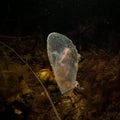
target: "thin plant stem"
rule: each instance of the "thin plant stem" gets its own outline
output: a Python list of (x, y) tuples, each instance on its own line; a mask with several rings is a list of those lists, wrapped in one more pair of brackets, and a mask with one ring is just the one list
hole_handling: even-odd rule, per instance
[(12, 48), (3, 42), (0, 41), (0, 44), (4, 45), (6, 47), (12, 51), (12, 52), (16, 54), (17, 57), (18, 55), (18, 57), (23, 63), (27, 65), (27, 66), (34, 75), (41, 85), (45, 92), (49, 100), (51, 105), (58, 120), (62, 120), (61, 119), (54, 104), (53, 103), (51, 98), (47, 90), (42, 82), (39, 78), (35, 73), (31, 67), (19, 54)]

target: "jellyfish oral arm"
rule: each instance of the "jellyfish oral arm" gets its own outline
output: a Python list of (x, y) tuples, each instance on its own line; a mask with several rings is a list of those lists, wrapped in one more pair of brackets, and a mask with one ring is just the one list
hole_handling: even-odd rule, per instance
[(62, 63), (63, 60), (67, 58), (68, 58), (68, 56), (70, 53), (70, 49), (69, 48), (65, 48), (63, 52), (63, 56), (62, 54), (60, 61), (59, 59), (59, 63)]
[(69, 59), (70, 49), (69, 48), (65, 48), (62, 55), (61, 54), (61, 58), (58, 62), (59, 64), (63, 69), (63, 73), (64, 71), (65, 76), (67, 76), (69, 72), (69, 66), (66, 65), (66, 63), (65, 65), (63, 61), (68, 61)]

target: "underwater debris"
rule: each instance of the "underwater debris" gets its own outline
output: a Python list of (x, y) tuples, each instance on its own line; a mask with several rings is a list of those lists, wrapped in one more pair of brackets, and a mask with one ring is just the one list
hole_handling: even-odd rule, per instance
[(78, 53), (76, 48), (73, 44), (71, 40), (67, 37), (61, 34), (55, 32), (48, 34), (47, 43), (47, 49), (48, 57), (50, 61), (50, 63), (52, 67), (55, 77), (56, 80), (59, 88), (62, 94), (64, 94), (66, 96), (70, 96), (70, 95), (72, 91), (78, 84), (77, 80), (76, 82), (76, 77), (78, 69), (78, 64), (80, 57), (80, 55)]

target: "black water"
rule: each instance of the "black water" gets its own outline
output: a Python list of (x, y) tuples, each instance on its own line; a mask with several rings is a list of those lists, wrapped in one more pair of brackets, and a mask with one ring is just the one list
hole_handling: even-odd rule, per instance
[(119, 15), (120, 17), (120, 2), (116, 0), (2, 0), (0, 3), (0, 34), (30, 34), (39, 33), (41, 30), (48, 33), (54, 31), (62, 32), (66, 32), (70, 31), (79, 25), (84, 23), (88, 18), (96, 17), (100, 18), (99, 17), (103, 16), (107, 18), (111, 24), (112, 28), (114, 26), (118, 28), (120, 26), (119, 19), (120, 21)]

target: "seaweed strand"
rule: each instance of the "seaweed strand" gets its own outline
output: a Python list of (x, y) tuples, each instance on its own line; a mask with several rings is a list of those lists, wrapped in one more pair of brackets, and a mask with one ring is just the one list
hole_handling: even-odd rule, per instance
[(18, 57), (23, 63), (27, 65), (27, 66), (34, 75), (41, 85), (45, 92), (49, 100), (51, 105), (58, 120), (62, 120), (61, 119), (54, 104), (53, 103), (51, 98), (47, 90), (42, 82), (32, 69), (28, 63), (18, 54), (15, 50), (3, 42), (0, 41), (0, 44), (4, 45), (6, 47), (12, 51), (12, 52), (16, 54), (17, 57), (18, 55)]

